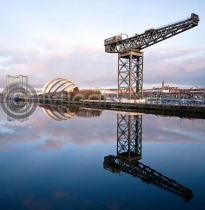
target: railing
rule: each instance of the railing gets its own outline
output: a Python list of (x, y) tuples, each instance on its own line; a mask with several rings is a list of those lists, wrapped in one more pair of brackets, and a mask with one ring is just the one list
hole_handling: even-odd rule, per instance
[(179, 21), (175, 21), (175, 22), (167, 24), (157, 28), (155, 29), (157, 30), (170, 26), (175, 24), (179, 24), (180, 23), (188, 20), (192, 18), (189, 17), (184, 19), (183, 19)]

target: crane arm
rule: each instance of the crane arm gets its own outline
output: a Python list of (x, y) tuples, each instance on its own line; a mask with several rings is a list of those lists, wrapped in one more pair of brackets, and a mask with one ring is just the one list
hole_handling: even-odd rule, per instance
[(122, 171), (131, 175), (135, 177), (139, 177), (141, 180), (146, 182), (147, 183), (151, 183), (157, 186), (174, 193), (184, 198), (187, 203), (191, 199), (193, 195), (191, 190), (181, 185), (175, 181), (165, 176), (153, 169), (137, 161), (138, 162), (128, 162), (116, 156), (109, 155), (109, 156), (104, 157), (104, 168), (109, 170), (115, 173), (119, 173)]
[(185, 19), (159, 28), (154, 29), (154, 28), (149, 29), (144, 32), (145, 33), (139, 34), (135, 34), (135, 36), (128, 38), (124, 39), (119, 35), (110, 38), (105, 40), (104, 43), (105, 48), (105, 52), (110, 53), (123, 53), (131, 50), (135, 50), (140, 51), (140, 50), (148, 47), (164, 40), (174, 36), (198, 25), (199, 20), (199, 16), (193, 13), (191, 13), (191, 17)]

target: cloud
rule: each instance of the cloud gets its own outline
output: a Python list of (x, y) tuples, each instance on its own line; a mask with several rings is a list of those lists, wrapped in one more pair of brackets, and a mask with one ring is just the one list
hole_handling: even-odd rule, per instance
[(159, 83), (163, 80), (168, 83), (181, 85), (185, 85), (194, 86), (194, 85), (201, 86), (205, 85), (203, 78), (205, 77), (205, 48), (154, 48), (156, 49), (151, 49), (144, 53), (145, 56), (144, 61), (144, 82), (149, 84), (154, 83)]
[(143, 115), (143, 142), (162, 142), (166, 143), (177, 142), (205, 142), (203, 136), (204, 136), (204, 132), (203, 128), (205, 120), (199, 120), (185, 119), (174, 117), (166, 117), (151, 115)]
[[(117, 86), (117, 54), (109, 54), (104, 52), (104, 47), (100, 48), (92, 47), (88, 45), (76, 45), (71, 47), (62, 42), (57, 39), (38, 39), (36, 42), (38, 47), (32, 48), (23, 48), (7, 47), (2, 44), (0, 48), (0, 77), (1, 75), (0, 85), (4, 87), (5, 81), (4, 79), (7, 74), (12, 75), (18, 75), (20, 74), (29, 76), (29, 83), (35, 87), (42, 88), (47, 81), (57, 77), (63, 77), (68, 79), (81, 88), (87, 86), (92, 87), (97, 83), (99, 87), (112, 85)], [(170, 84), (189, 85), (204, 85), (205, 67), (205, 63), (204, 48), (173, 48), (169, 47), (159, 48), (154, 47), (149, 49), (144, 50), (144, 83), (146, 84), (161, 83), (162, 80)]]
[[(27, 143), (32, 142), (32, 146), (34, 150), (39, 151), (59, 150), (67, 145), (72, 144), (80, 146), (85, 146), (96, 142), (112, 143), (117, 141), (117, 115), (110, 111), (104, 112), (100, 117), (84, 118), (75, 116), (66, 121), (59, 122), (45, 116), (41, 108), (38, 108), (36, 112), (31, 116), (29, 120), (22, 123), (20, 122), (0, 122), (0, 151), (7, 151), (14, 150), (17, 144), (22, 143)], [(165, 143), (174, 142), (204, 142), (203, 135), (204, 137), (204, 120), (197, 120), (183, 119), (175, 117), (164, 117), (152, 115), (142, 115), (142, 139), (143, 143), (148, 142), (167, 142)], [(1, 111), (0, 117), (4, 120), (4, 118)]]
[(58, 149), (62, 148), (63, 144), (63, 141), (59, 140), (56, 141), (56, 139), (48, 139), (46, 140), (45, 140), (44, 144), (41, 145), (41, 144), (36, 147), (35, 150), (40, 151), (54, 150), (58, 150)]
[[(25, 123), (16, 122), (16, 123), (0, 121), (1, 128), (0, 131), (0, 150), (3, 151), (9, 151), (13, 150), (16, 144), (23, 142), (31, 141), (35, 141), (39, 139), (40, 137), (39, 133), (38, 132), (30, 132), (30, 130), (25, 128)], [(1, 114), (1, 119), (4, 119), (4, 116), (3, 118)], [(30, 133), (28, 136), (29, 131)], [(28, 138), (29, 135), (29, 140)]]
[[(83, 146), (88, 145), (97, 141), (108, 143), (116, 141), (116, 127), (112, 128), (116, 121), (110, 121), (110, 115), (107, 115), (100, 117), (85, 118), (77, 117), (76, 116), (66, 121), (58, 122), (60, 121), (55, 121), (50, 118), (46, 117), (41, 108), (38, 108), (36, 112), (31, 116), (29, 120), (22, 123), (20, 122), (8, 122), (0, 121), (1, 128), (0, 131), (0, 151), (7, 151), (14, 150), (16, 145), (22, 142), (27, 143), (31, 142), (35, 143), (34, 146), (34, 150), (39, 151), (58, 150), (70, 143)], [(3, 120), (4, 119), (2, 110), (0, 116)], [(111, 117), (115, 119), (115, 115)]]
[[(80, 87), (87, 86), (92, 86), (98, 83), (100, 87), (102, 85), (112, 85), (116, 80), (116, 71), (117, 65), (113, 60), (114, 56), (105, 54), (103, 48), (99, 49), (86, 45), (82, 45), (71, 47), (65, 45), (59, 41), (54, 39), (50, 40), (41, 40), (35, 41), (39, 44), (37, 48), (10, 48), (3, 46), (0, 47), (0, 74), (1, 78), (5, 78), (6, 75), (25, 75), (29, 77), (29, 83), (35, 87), (43, 87), (45, 83), (54, 78), (58, 77), (62, 77), (66, 78), (70, 80)], [(4, 79), (2, 79), (0, 85), (4, 87)], [(115, 61), (117, 62), (117, 55)]]

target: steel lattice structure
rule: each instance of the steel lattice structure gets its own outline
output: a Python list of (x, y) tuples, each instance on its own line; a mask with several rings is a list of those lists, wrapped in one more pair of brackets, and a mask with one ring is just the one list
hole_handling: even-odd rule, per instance
[(137, 161), (138, 162), (127, 162), (126, 160), (122, 159), (119, 157), (111, 155), (108, 156), (104, 157), (104, 162), (103, 164), (105, 169), (107, 169), (115, 173), (118, 173), (123, 172), (139, 178), (143, 181), (147, 183), (152, 184), (151, 183), (165, 190), (169, 191), (178, 195), (184, 198), (187, 203), (193, 196), (192, 191), (188, 188), (187, 188), (176, 182), (176, 181), (165, 176), (153, 169)]
[[(192, 13), (190, 17), (180, 21), (158, 28), (152, 28), (147, 30), (141, 34), (136, 34), (132, 37), (124, 39), (122, 39), (122, 36), (118, 35), (105, 40), (104, 43), (105, 48), (105, 52), (110, 53), (118, 53), (118, 97), (124, 93), (129, 99), (134, 98), (143, 98), (142, 92), (143, 88), (143, 54), (141, 50), (162, 41), (181, 33), (194, 27), (198, 25), (199, 20), (199, 16), (193, 13)], [(141, 64), (137, 66), (132, 62)]]
[(141, 98), (143, 97), (143, 53), (141, 52), (129, 51), (129, 52), (122, 54), (118, 54), (118, 97), (124, 95), (126, 96), (129, 95), (129, 99), (132, 99), (136, 97), (136, 92), (138, 93), (138, 97)]
[(104, 157), (103, 168), (111, 171), (114, 173), (121, 173), (121, 172), (130, 174), (134, 177), (138, 177), (143, 181), (147, 183), (152, 184), (151, 183), (165, 190), (169, 191), (178, 195), (184, 198), (187, 203), (193, 196), (192, 191), (188, 188), (165, 176), (153, 169), (139, 162), (142, 156), (142, 115), (133, 115), (117, 114), (117, 156), (111, 155)]
[(141, 159), (142, 153), (142, 115), (129, 115), (117, 114), (117, 155), (122, 158), (127, 160), (130, 161)]

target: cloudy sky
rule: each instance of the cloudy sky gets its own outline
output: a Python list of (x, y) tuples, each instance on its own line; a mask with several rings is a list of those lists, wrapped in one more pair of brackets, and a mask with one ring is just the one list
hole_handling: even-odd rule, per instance
[(123, 33), (133, 36), (136, 33), (140, 33), (151, 27), (158, 27), (189, 17), (192, 12), (198, 14), (200, 18), (199, 26), (185, 32), (148, 48), (144, 50), (144, 87), (146, 88), (158, 85), (164, 80), (165, 84), (183, 86), (187, 87), (194, 86), (205, 86), (205, 11), (205, 1), (201, 0), (190, 1), (182, 0), (164, 0), (147, 1), (131, 0), (127, 1), (107, 0), (102, 1), (86, 0), (73, 1), (67, 0), (60, 0), (56, 1), (52, 0), (0, 0), (0, 28), (0, 88), (4, 88), (6, 75), (27, 75), (29, 78), (29, 83), (36, 88), (42, 88), (46, 82), (56, 77), (64, 77), (71, 81), (81, 88), (86, 87), (93, 87), (97, 85), (101, 88), (111, 86), (116, 88), (117, 82), (117, 54), (108, 54), (104, 52), (104, 39)]

